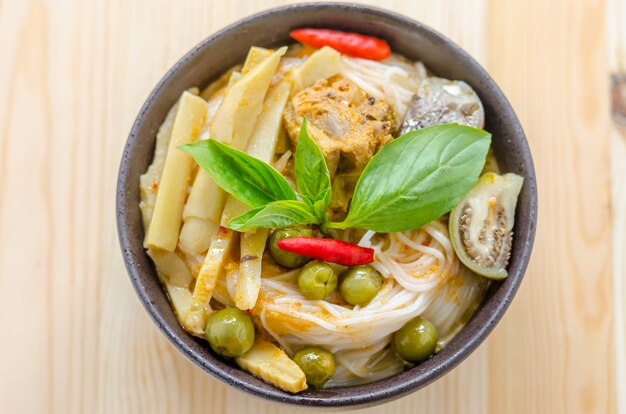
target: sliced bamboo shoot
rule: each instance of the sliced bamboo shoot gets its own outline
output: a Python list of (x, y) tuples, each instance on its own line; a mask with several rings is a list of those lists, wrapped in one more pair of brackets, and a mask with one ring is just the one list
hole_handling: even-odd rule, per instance
[(296, 393), (307, 389), (306, 379), (305, 375), (299, 366), (292, 360), (288, 356), (284, 351), (273, 344), (257, 336), (254, 344), (250, 350), (242, 356), (235, 359), (236, 363), (243, 369), (260, 378), (274, 385), (287, 392)]
[(254, 132), (250, 138), (245, 152), (254, 157), (267, 163), (271, 163), (275, 153), (283, 122), (282, 114), (288, 100), (292, 86), (292, 80), (287, 78), (268, 92), (262, 111), (254, 128)]
[[(263, 110), (258, 120), (247, 148), (247, 153), (269, 164), (273, 159), (282, 126), (282, 114), (290, 94), (291, 86), (291, 79), (285, 79), (268, 93)], [(261, 285), (261, 267), (262, 257), (268, 234), (267, 229), (259, 229), (255, 234), (243, 234), (241, 238), (241, 259), (235, 301), (237, 307), (244, 310), (252, 308), (256, 302)], [(248, 210), (247, 206), (230, 196), (229, 201), (223, 219), (227, 221), (237, 215), (242, 214)]]
[(245, 310), (253, 308), (257, 300), (261, 285), (261, 281), (262, 259), (269, 231), (268, 229), (259, 229), (254, 233), (245, 233), (241, 235), (241, 257), (235, 299), (236, 306), (240, 309)]
[(315, 52), (298, 68), (294, 72), (294, 92), (311, 86), (319, 80), (328, 78), (338, 74), (341, 69), (341, 60), (340, 53), (330, 47), (326, 46)]
[(266, 59), (256, 65), (248, 72), (242, 75), (240, 79), (228, 89), (224, 100), (212, 122), (213, 138), (239, 149), (245, 148), (257, 119), (262, 109), (264, 99), (273, 76), (276, 71), (281, 57), (286, 51), (287, 47), (282, 47), (273, 53)]
[(140, 195), (141, 199), (140, 206), (145, 232), (149, 227), (151, 221), (157, 196), (159, 182), (161, 178), (166, 159), (175, 117), (179, 106), (178, 101), (170, 110), (167, 115), (157, 134), (153, 161), (146, 172), (140, 178)]
[[(283, 122), (282, 113), (289, 97), (292, 86), (292, 79), (286, 78), (268, 93), (261, 115), (259, 117), (252, 136), (246, 149), (246, 153), (266, 163), (271, 163), (275, 153)], [(225, 226), (229, 220), (250, 210), (246, 205), (232, 197), (229, 196), (224, 207), (221, 220), (221, 225)]]
[(226, 86), (231, 78), (231, 73), (241, 70), (241, 65), (236, 65), (231, 67), (228, 71), (224, 73), (216, 80), (208, 85), (202, 92), (200, 96), (204, 99), (208, 101), (217, 91)]
[(212, 297), (219, 302), (224, 305), (228, 307), (236, 306), (235, 305), (234, 301), (227, 288), (226, 275), (222, 272), (218, 277), (215, 285)]
[(226, 259), (230, 253), (233, 245), (236, 241), (237, 232), (222, 227), (216, 236), (212, 241), (198, 276), (193, 295), (194, 299), (203, 303), (208, 303), (211, 298), (217, 279), (220, 274)]
[[(140, 207), (145, 231), (147, 231), (152, 217), (157, 195), (159, 182), (161, 178), (171, 138), (174, 121), (178, 110), (180, 99), (170, 109), (165, 120), (161, 125), (157, 134), (155, 149), (153, 160), (147, 171), (140, 177), (140, 199), (141, 197)], [(198, 88), (192, 87), (186, 91), (197, 96)]]
[[(211, 123), (211, 137), (241, 149), (246, 145), (252, 130), (248, 125), (254, 125), (263, 107), (263, 100), (267, 92), (271, 79), (277, 68), (281, 57), (285, 52), (286, 48), (282, 48), (275, 52), (265, 49), (252, 47), (241, 73), (235, 72), (231, 73), (226, 94)], [(199, 253), (206, 251), (209, 246), (202, 242), (205, 238), (198, 239), (198, 235), (207, 228), (212, 228), (220, 223), (226, 195), (213, 181), (206, 171), (199, 170), (183, 213), (184, 224), (180, 236), (181, 245), (186, 249)], [(201, 220), (189, 220), (192, 216)]]
[(237, 71), (233, 71), (235, 72), (232, 72), (227, 84), (227, 88), (229, 88), (233, 85), (240, 79), (242, 75), (241, 72)]
[(186, 330), (196, 336), (203, 337), (208, 319), (212, 311), (209, 305), (192, 299), (189, 306), (184, 314), (179, 319)]
[(176, 249), (181, 224), (183, 207), (193, 163), (191, 156), (177, 149), (178, 146), (194, 141), (203, 126), (207, 110), (207, 104), (203, 99), (185, 91), (181, 97), (174, 122), (170, 141), (163, 171), (160, 181), (152, 219), (146, 234), (144, 244), (145, 248), (158, 248), (172, 252)]
[(211, 220), (202, 219), (195, 217), (186, 218), (181, 230), (179, 242), (182, 247), (183, 248), (199, 254), (207, 251), (213, 238), (217, 233), (219, 229), (219, 225), (215, 221)]
[(205, 170), (200, 169), (197, 174), (189, 196), (183, 210), (183, 218), (184, 222), (181, 230), (179, 243), (186, 249), (194, 252), (200, 254), (207, 251), (211, 241), (218, 230), (226, 197), (226, 193), (214, 183), (209, 174)]
[(192, 299), (192, 294), (188, 289), (174, 286), (164, 281), (164, 286), (172, 304), (178, 319), (185, 330), (196, 336), (203, 337), (206, 323), (211, 312), (210, 305), (199, 304)]
[[(254, 67), (229, 88), (223, 101), (212, 122), (213, 136), (218, 140), (229, 144), (233, 147), (239, 149), (246, 148), (249, 139), (258, 118), (263, 108), (263, 103), (273, 76), (277, 69), (282, 55), (286, 52), (287, 48), (283, 46)], [(232, 248), (236, 232), (224, 229), (212, 241), (196, 283), (194, 294), (194, 299), (209, 301), (217, 279), (227, 256)], [(236, 211), (246, 211), (246, 206), (233, 199), (230, 212), (225, 209), (221, 216), (233, 217), (230, 214)], [(211, 179), (210, 185), (218, 187)], [(288, 84), (284, 88), (290, 89), (290, 85)]]
[[(202, 169), (199, 169), (194, 180), (191, 190), (183, 211), (183, 223), (178, 243), (185, 249), (200, 254), (207, 251), (213, 238), (218, 230), (226, 195), (212, 180), (208, 173)], [(221, 96), (215, 96), (208, 103), (206, 124), (211, 122), (224, 99), (225, 90)], [(241, 73), (237, 71), (242, 65), (236, 65), (231, 71), (223, 75), (226, 90), (230, 87), (241, 77)], [(201, 139), (211, 138), (210, 128), (203, 129)]]
[(254, 46), (251, 47), (245, 60), (243, 68), (241, 72), (243, 74), (247, 73), (264, 60), (268, 58), (272, 54), (272, 50)]
[(173, 285), (179, 287), (183, 287), (189, 289), (193, 280), (193, 277), (191, 272), (182, 258), (176, 253), (158, 249), (148, 249), (147, 253), (155, 264), (160, 277), (164, 280)]
[(173, 306), (173, 308), (176, 314), (178, 319), (182, 321), (184, 315), (187, 313), (191, 306), (192, 302), (192, 295), (189, 289), (175, 286), (167, 282), (162, 280), (162, 282)]
[(210, 176), (206, 171), (201, 169), (199, 170), (195, 180), (189, 197), (183, 213), (183, 219), (194, 217), (206, 220), (211, 220), (217, 223), (220, 221), (226, 195), (218, 186), (214, 184)]

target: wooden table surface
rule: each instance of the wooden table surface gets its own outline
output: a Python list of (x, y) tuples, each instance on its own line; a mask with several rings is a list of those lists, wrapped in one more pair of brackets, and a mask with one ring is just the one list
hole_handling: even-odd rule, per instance
[[(288, 1), (49, 0), (0, 0), (0, 329), (0, 413), (219, 413), (223, 412), (288, 413), (294, 409), (250, 397), (206, 375), (177, 352), (158, 331), (137, 299), (124, 269), (115, 228), (114, 202), (117, 170), (128, 131), (144, 99), (169, 66), (203, 38), (235, 20)], [(626, 18), (626, 7), (622, 0), (505, 0), (423, 1), (386, 1), (384, 6), (426, 23), (458, 42), (492, 74), (517, 111), (528, 137), (536, 165), (540, 201), (537, 238), (527, 275), (509, 311), (485, 343), (455, 370), (433, 384), (403, 399), (364, 411), (370, 413), (626, 413), (625, 277), (626, 191), (626, 144), (610, 117), (609, 71), (626, 65), (619, 55)]]

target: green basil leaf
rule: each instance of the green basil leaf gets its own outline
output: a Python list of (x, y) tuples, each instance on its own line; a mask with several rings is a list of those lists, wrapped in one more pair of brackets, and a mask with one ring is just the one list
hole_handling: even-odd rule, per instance
[(319, 218), (325, 215), (323, 214), (330, 203), (331, 199), (331, 192), (330, 188), (323, 191), (314, 199), (305, 195), (299, 194), (303, 202), (310, 206), (317, 213)]
[(311, 207), (307, 204), (303, 202), (290, 200), (272, 202), (263, 207), (259, 207), (232, 219), (228, 223), (228, 227), (236, 231), (247, 230), (257, 228), (269, 228), (282, 227), (300, 224), (318, 224), (319, 222)]
[(213, 139), (209, 139), (178, 147), (183, 151), (191, 155), (200, 166), (209, 173), (214, 181), (224, 190), (240, 201), (254, 208), (264, 206), (271, 202), (279, 200), (296, 200), (296, 194), (288, 182), (279, 172), (269, 165), (243, 152), (230, 147)]
[(306, 118), (303, 118), (295, 155), (295, 174), (297, 187), (299, 192), (302, 197), (314, 202), (328, 189), (324, 200), (328, 199), (325, 208), (330, 202), (330, 192), (331, 184), (329, 171), (327, 167), (325, 159), (321, 151), (313, 139), (308, 135)]
[(343, 228), (356, 227), (382, 232), (402, 231), (417, 228), (449, 212), (475, 184), (484, 165), (486, 156), (491, 140), (491, 134), (485, 131), (466, 126), (454, 124), (446, 124), (432, 126), (407, 133), (384, 146), (372, 159), (365, 168), (357, 184), (348, 215), (342, 223), (328, 223), (329, 228)]
[(327, 216), (326, 209), (330, 203), (330, 197), (331, 193), (330, 189), (326, 189), (320, 194), (319, 194), (317, 198), (312, 204), (313, 209), (322, 224), (326, 220)]
[(298, 194), (302, 200), (302, 201), (306, 203), (310, 206), (312, 207), (314, 204), (316, 200), (309, 197), (305, 195), (299, 194)]

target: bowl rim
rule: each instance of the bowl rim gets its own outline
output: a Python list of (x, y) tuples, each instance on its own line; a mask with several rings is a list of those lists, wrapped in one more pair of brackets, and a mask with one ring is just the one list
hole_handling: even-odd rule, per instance
[[(236, 21), (210, 35), (195, 46), (174, 64), (159, 81), (143, 104), (133, 124), (125, 145), (118, 173), (116, 204), (117, 230), (125, 265), (132, 284), (144, 307), (159, 329), (175, 347), (179, 351), (200, 368), (226, 383), (255, 396), (282, 403), (318, 407), (364, 406), (400, 397), (431, 383), (458, 365), (474, 351), (486, 338), (503, 316), (520, 286), (529, 262), (535, 236), (537, 217), (537, 200), (536, 177), (531, 153), (522, 127), (511, 105), (494, 80), (478, 62), (453, 41), (428, 26), (413, 19), (391, 11), (366, 5), (336, 2), (299, 3), (268, 9)], [(238, 374), (232, 374), (210, 363), (171, 329), (140, 280), (139, 273), (143, 271), (137, 268), (130, 248), (133, 236), (126, 227), (130, 214), (125, 207), (125, 184), (128, 180), (130, 154), (145, 116), (170, 78), (174, 77), (185, 64), (218, 38), (239, 30), (241, 26), (277, 13), (284, 13), (297, 9), (303, 11), (319, 8), (338, 8), (364, 11), (373, 16), (394, 20), (421, 31), (438, 40), (470, 66), (487, 82), (496, 99), (504, 104), (518, 133), (521, 157), (528, 173), (525, 184), (529, 187), (529, 223), (527, 238), (521, 241), (520, 255), (521, 264), (512, 282), (483, 323), (458, 350), (439, 363), (416, 375), (406, 375), (408, 371), (365, 385), (341, 388), (342, 394), (303, 396), (299, 394), (288, 394), (274, 387), (269, 390), (253, 384)], [(398, 376), (406, 376), (405, 381), (398, 385), (384, 383)], [(358, 390), (373, 384), (381, 385), (365, 393)]]

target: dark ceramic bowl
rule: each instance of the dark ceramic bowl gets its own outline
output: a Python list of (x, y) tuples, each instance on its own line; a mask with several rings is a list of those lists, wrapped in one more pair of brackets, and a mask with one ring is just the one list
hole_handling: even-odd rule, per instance
[[(493, 80), (477, 62), (450, 40), (422, 24), (395, 13), (358, 5), (325, 3), (293, 5), (267, 11), (242, 20), (214, 34), (195, 47), (169, 70), (149, 96), (132, 127), (121, 161), (117, 191), (117, 214), (119, 238), (126, 266), (138, 296), (155, 323), (180, 352), (208, 373), (241, 390), (275, 401), (310, 406), (345, 406), (370, 405), (402, 396), (423, 387), (449, 371), (469, 355), (488, 335), (507, 309), (521, 282), (530, 257), (535, 230), (537, 210), (536, 182), (532, 159), (522, 127), (509, 103)], [(242, 61), (252, 45), (271, 47), (292, 43), (287, 33), (298, 27), (322, 27), (373, 35), (386, 39), (394, 51), (414, 60), (421, 60), (436, 75), (468, 82), (483, 100), (486, 116), (486, 129), (493, 134), (493, 147), (504, 171), (516, 173), (526, 178), (517, 209), (514, 240), (508, 278), (492, 286), (480, 308), (466, 326), (440, 353), (411, 369), (384, 380), (366, 385), (318, 391), (310, 390), (294, 395), (282, 391), (256, 378), (212, 353), (206, 342), (195, 338), (184, 331), (178, 322), (160, 285), (153, 266), (142, 246), (144, 234), (139, 207), (138, 177), (146, 170), (152, 158), (157, 130), (171, 107), (183, 91), (189, 87), (206, 85), (234, 64)]]

